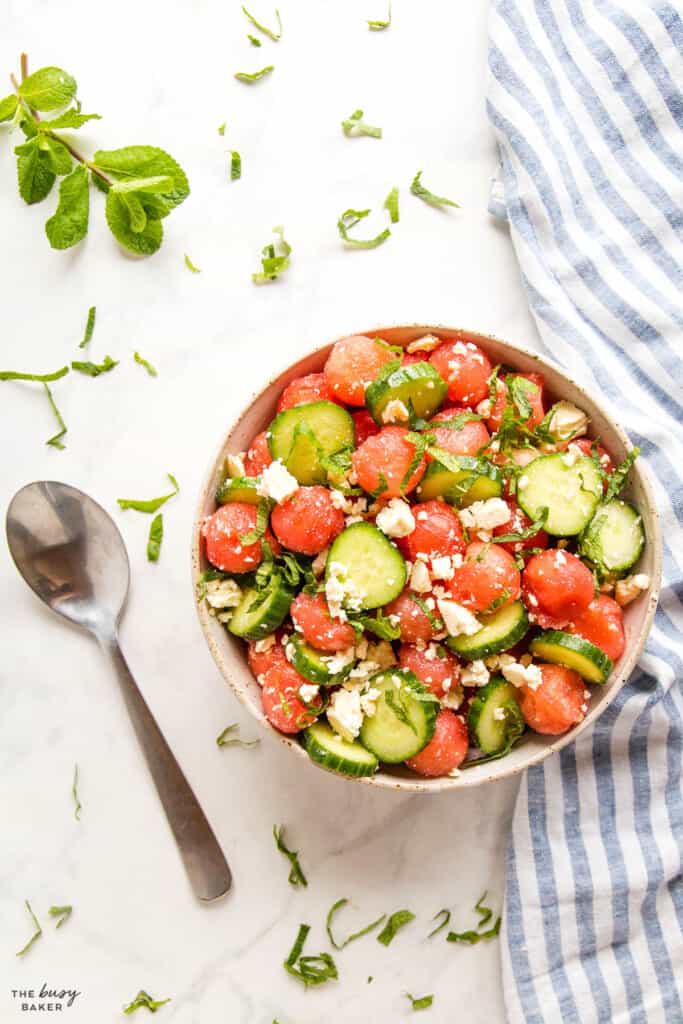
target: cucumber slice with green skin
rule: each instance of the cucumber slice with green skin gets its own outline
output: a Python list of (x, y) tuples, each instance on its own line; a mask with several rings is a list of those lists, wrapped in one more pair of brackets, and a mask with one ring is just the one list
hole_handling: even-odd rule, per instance
[(334, 674), (330, 673), (328, 665), (323, 659), (331, 656), (317, 650), (305, 642), (296, 632), (287, 643), (287, 653), (290, 657), (291, 663), (301, 675), (313, 682), (327, 686), (334, 685), (346, 678), (353, 666), (353, 662), (340, 671)]
[(449, 465), (455, 468), (448, 468), (436, 459), (429, 464), (426, 472), (416, 492), (421, 502), (441, 497), (450, 504), (460, 508), (467, 507), (474, 502), (501, 496), (503, 487), (503, 476), (498, 467), (484, 459), (470, 456), (450, 456)]
[(233, 502), (242, 502), (252, 504), (258, 504), (260, 498), (257, 492), (257, 488), (258, 478), (237, 477), (235, 478), (228, 478), (223, 481), (217, 489), (215, 499), (218, 504), (223, 504)]
[(582, 637), (555, 630), (548, 630), (533, 639), (530, 645), (530, 652), (540, 660), (561, 665), (575, 671), (590, 683), (602, 684), (606, 682), (613, 668), (612, 660), (599, 648)]
[(579, 553), (590, 561), (602, 574), (622, 575), (636, 563), (642, 552), (645, 542), (642, 518), (635, 507), (619, 499), (615, 499), (599, 507), (595, 515), (583, 532), (579, 541)]
[(329, 473), (321, 461), (343, 449), (353, 449), (355, 442), (355, 430), (353, 421), (349, 413), (335, 403), (323, 400), (298, 406), (279, 413), (271, 423), (267, 433), (269, 448), (274, 460), (280, 459), (301, 485), (326, 484)]
[(447, 385), (431, 363), (425, 361), (404, 366), (394, 370), (386, 375), (380, 374), (377, 379), (367, 386), (365, 393), (366, 406), (377, 424), (382, 427), (388, 423), (408, 423), (406, 418), (401, 419), (393, 417), (384, 418), (385, 410), (391, 401), (400, 401), (409, 412), (411, 421), (417, 418), (428, 419), (440, 408), (447, 394)]
[(353, 777), (369, 776), (374, 774), (378, 767), (378, 758), (358, 742), (348, 742), (342, 739), (324, 721), (317, 721), (302, 734), (302, 743), (310, 758), (316, 763), (327, 770)]
[(360, 733), (361, 743), (382, 761), (389, 764), (400, 763), (418, 754), (433, 737), (439, 704), (411, 671), (404, 669), (387, 669), (375, 674), (369, 681), (369, 686), (381, 692), (375, 701), (376, 709), (373, 716), (364, 718)]
[(270, 634), (281, 625), (288, 613), (294, 593), (288, 588), (280, 576), (276, 575), (272, 576), (268, 587), (260, 591), (255, 588), (247, 589), (228, 624), (229, 631), (233, 634), (248, 640), (259, 640)]
[(517, 644), (526, 634), (530, 626), (527, 611), (521, 601), (516, 601), (486, 616), (479, 616), (483, 628), (471, 636), (448, 637), (444, 642), (454, 653), (468, 661), (480, 660), (505, 651)]
[[(385, 605), (400, 594), (406, 583), (406, 563), (398, 549), (375, 525), (360, 521), (349, 526), (338, 535), (330, 548), (326, 565), (326, 580), (334, 576), (347, 585), (350, 600), (355, 596), (359, 598), (358, 607), (354, 604), (353, 610), (373, 609)], [(344, 570), (336, 571), (340, 565)]]
[(514, 686), (500, 677), (495, 677), (477, 692), (469, 707), (467, 723), (470, 734), (474, 743), (485, 755), (499, 755), (509, 749), (524, 731), (525, 725)]
[(565, 461), (563, 452), (535, 458), (524, 470), (517, 482), (517, 501), (524, 512), (533, 520), (538, 520), (546, 507), (549, 511), (543, 528), (546, 533), (555, 536), (573, 536), (579, 534), (592, 519), (603, 494), (603, 483), (598, 469), (592, 458), (580, 457), (570, 466)]

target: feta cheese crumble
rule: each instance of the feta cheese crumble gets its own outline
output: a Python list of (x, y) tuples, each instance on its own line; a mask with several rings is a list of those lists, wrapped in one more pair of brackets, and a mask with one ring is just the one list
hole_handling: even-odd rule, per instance
[(302, 701), (309, 704), (318, 696), (320, 688), (319, 685), (311, 683), (304, 683), (299, 688), (299, 695)]
[(205, 599), (212, 609), (224, 609), (237, 607), (241, 600), (242, 596), (242, 590), (234, 580), (228, 579), (226, 580), (212, 580), (206, 583)]
[(333, 693), (326, 713), (328, 721), (335, 732), (343, 739), (352, 742), (359, 734), (363, 719), (360, 693), (358, 689), (348, 689), (342, 688)]
[(549, 432), (559, 441), (582, 435), (586, 433), (588, 425), (588, 418), (584, 412), (571, 403), (563, 400), (555, 404), (548, 426)]
[(453, 578), (454, 574), (454, 569), (452, 559), (447, 555), (441, 556), (433, 557), (431, 563), (431, 574), (432, 578), (448, 580)]
[(641, 573), (629, 576), (622, 580), (617, 581), (614, 594), (616, 602), (622, 607), (630, 603), (638, 597), (641, 593), (649, 588), (650, 584), (650, 579), (647, 574)]
[(431, 580), (428, 569), (424, 562), (420, 561), (416, 561), (413, 566), (410, 579), (410, 588), (418, 593), (427, 593), (431, 588)]
[(421, 338), (415, 340), (408, 344), (406, 349), (408, 353), (419, 352), (432, 352), (442, 344), (440, 339), (433, 335), (426, 335)]
[(270, 498), (279, 504), (283, 502), (294, 494), (299, 488), (298, 481), (284, 466), (280, 459), (274, 461), (262, 471), (259, 481), (256, 486), (257, 493), (262, 497)]
[(376, 520), (377, 527), (386, 535), (393, 538), (405, 537), (415, 530), (415, 519), (409, 503), (393, 497), (384, 508), (378, 514)]
[(451, 636), (472, 635), (478, 632), (481, 628), (481, 624), (471, 612), (456, 602), (448, 599), (439, 599), (436, 604), (447, 631)]
[(506, 680), (516, 687), (527, 686), (532, 690), (536, 690), (542, 683), (542, 674), (541, 670), (537, 665), (531, 664), (525, 666), (521, 663), (514, 662), (510, 664), (501, 667), (502, 674)]
[(347, 617), (346, 610), (360, 611), (362, 604), (362, 595), (357, 590), (352, 581), (347, 579), (347, 568), (339, 561), (330, 563), (325, 585), (325, 592), (329, 610), (332, 618), (337, 618), (341, 621), (346, 621)]
[(489, 535), (494, 528), (509, 522), (511, 515), (510, 509), (506, 502), (500, 498), (491, 498), (483, 501), (476, 501), (466, 508), (460, 510), (459, 515), (462, 523), (469, 531), (481, 531)]
[(408, 423), (410, 419), (410, 414), (408, 409), (404, 403), (398, 399), (391, 399), (384, 408), (381, 416), (382, 422), (386, 424), (399, 423)]
[(486, 685), (490, 679), (490, 674), (483, 660), (476, 660), (462, 668), (460, 679), (462, 685), (468, 687), (480, 687)]
[(246, 470), (244, 462), (245, 452), (242, 452), (237, 454), (229, 454), (226, 456), (225, 465), (228, 474), (231, 478), (242, 477), (246, 476)]

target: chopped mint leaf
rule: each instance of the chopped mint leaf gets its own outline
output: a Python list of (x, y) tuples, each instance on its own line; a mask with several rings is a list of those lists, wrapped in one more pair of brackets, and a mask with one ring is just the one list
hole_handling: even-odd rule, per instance
[(326, 922), (326, 929), (331, 945), (337, 950), (341, 950), (353, 941), (371, 932), (385, 920), (387, 914), (382, 914), (379, 918), (369, 924), (360, 930), (351, 934), (340, 943), (335, 940), (332, 931), (332, 921), (335, 914), (345, 905), (350, 901), (346, 898), (342, 898), (335, 902), (330, 909), (327, 915)]
[(0, 371), (0, 381), (5, 380), (22, 380), (40, 382), (42, 383), (55, 381), (66, 375), (69, 371), (69, 367), (65, 366), (52, 373), (42, 374), (34, 374), (12, 371)]
[(394, 186), (388, 195), (384, 203), (384, 208), (389, 212), (391, 223), (397, 223), (399, 220), (399, 188)]
[(65, 446), (61, 439), (66, 433), (68, 429), (57, 407), (48, 384), (43, 384), (50, 406), (60, 428), (56, 434), (45, 442), (48, 445), (55, 447), (60, 450), (64, 450)]
[(42, 928), (34, 913), (28, 900), (25, 900), (25, 905), (32, 919), (33, 924), (36, 930), (24, 947), (17, 952), (15, 956), (22, 957), (31, 949), (34, 944), (42, 935)]
[(274, 66), (269, 65), (253, 73), (239, 72), (235, 73), (234, 76), (239, 81), (249, 84), (256, 82), (269, 74), (274, 70)]
[(163, 513), (158, 513), (153, 520), (150, 526), (147, 548), (147, 555), (148, 561), (156, 562), (159, 558), (161, 545), (163, 538)]
[(369, 209), (363, 210), (347, 209), (340, 217), (337, 223), (338, 230), (341, 237), (345, 244), (350, 247), (362, 249), (372, 249), (377, 247), (383, 243), (391, 235), (390, 229), (386, 228), (372, 239), (364, 240), (349, 237), (348, 232), (352, 229), (371, 212)]
[(138, 364), (145, 368), (147, 372), (150, 376), (156, 377), (158, 375), (156, 369), (149, 361), (144, 358), (136, 351), (134, 354), (134, 361)]
[(468, 930), (460, 933), (454, 932), (449, 932), (447, 936), (447, 941), (464, 943), (472, 945), (477, 943), (485, 939), (489, 939), (495, 937), (499, 934), (501, 922), (501, 916), (498, 916), (493, 926), (487, 930), (483, 930), (485, 925), (489, 922), (493, 914), (492, 910), (483, 903), (486, 898), (487, 894), (485, 891), (475, 905), (475, 911), (479, 917), (479, 922), (477, 926), (477, 930)]
[(0, 123), (12, 120), (17, 110), (18, 102), (18, 98), (14, 93), (0, 99)]
[(442, 909), (434, 915), (432, 920), (436, 921), (439, 917), (443, 918), (436, 928), (431, 931), (426, 938), (430, 938), (437, 934), (449, 924), (451, 916), (451, 911), (447, 909)]
[(500, 535), (496, 535), (494, 539), (495, 543), (506, 543), (523, 541), (529, 539), (537, 534), (544, 526), (549, 513), (548, 507), (544, 507), (541, 511), (539, 518), (531, 523), (528, 527), (518, 532), (512, 532)]
[(328, 953), (322, 953), (317, 956), (303, 956), (302, 951), (310, 929), (309, 925), (301, 924), (294, 943), (290, 952), (283, 964), (286, 971), (303, 984), (305, 988), (321, 985), (329, 980), (338, 979), (338, 972), (333, 959)]
[(483, 901), (487, 898), (487, 891), (485, 891), (475, 905), (475, 911), (479, 916), (480, 918), (478, 927), (481, 929), (487, 924), (493, 915), (493, 910), (489, 907), (485, 906)]
[(72, 905), (66, 905), (64, 906), (51, 906), (48, 911), (49, 915), (53, 917), (58, 917), (59, 919), (56, 923), (56, 929), (60, 928), (69, 918), (73, 910)]
[(77, 89), (77, 84), (74, 78), (66, 72), (59, 68), (50, 66), (38, 70), (24, 78), (19, 87), (19, 93), (21, 97), (31, 108), (41, 111), (52, 111), (66, 106), (75, 96)]
[(509, 375), (506, 379), (506, 387), (509, 398), (516, 408), (521, 419), (525, 421), (531, 417), (532, 413), (532, 407), (527, 396), (538, 393), (538, 387), (534, 382), (527, 379), (525, 377)]
[(399, 930), (414, 920), (415, 914), (408, 910), (403, 909), (391, 914), (385, 926), (377, 937), (377, 940), (384, 945), (387, 946), (392, 942)]
[(138, 1009), (144, 1007), (152, 1013), (156, 1013), (158, 1009), (170, 1001), (170, 998), (159, 1000), (154, 1000), (145, 990), (140, 990), (132, 1002), (123, 1007), (123, 1014), (130, 1015)]
[(88, 311), (87, 320), (83, 338), (79, 345), (79, 348), (84, 348), (92, 340), (96, 318), (96, 306), (91, 306)]
[(157, 498), (146, 500), (124, 499), (117, 499), (120, 509), (130, 509), (149, 514), (155, 512), (164, 504), (179, 492), (179, 484), (172, 474), (166, 473), (174, 488), (172, 492)]
[(289, 883), (294, 887), (306, 887), (308, 883), (299, 862), (299, 852), (288, 849), (284, 840), (283, 833), (283, 826), (274, 825), (273, 828), (273, 834), (277, 848), (289, 861), (291, 865), (291, 869), (288, 878)]
[(406, 993), (406, 997), (411, 1001), (413, 1011), (417, 1011), (427, 1009), (431, 1007), (433, 1002), (433, 996), (432, 994), (417, 998), (413, 997), (410, 993)]
[(636, 447), (630, 451), (626, 457), (615, 469), (609, 478), (608, 488), (604, 497), (604, 504), (617, 497), (625, 485), (629, 473), (632, 466), (640, 454), (640, 448)]
[(243, 13), (254, 26), (256, 28), (274, 41), (279, 41), (282, 34), (282, 24), (280, 15), (278, 10), (276, 8), (275, 13), (278, 24), (278, 31), (276, 32), (270, 29), (257, 21), (253, 15), (247, 10), (245, 6), (242, 6)]
[(363, 113), (362, 109), (357, 109), (346, 119), (341, 122), (341, 125), (344, 135), (348, 137), (357, 137), (366, 136), (376, 138), (382, 138), (382, 129), (378, 127), (374, 127), (365, 123), (362, 119)]
[(232, 181), (241, 179), (241, 157), (238, 151), (232, 149), (231, 152), (230, 177)]
[(387, 20), (368, 20), (367, 22), (368, 26), (371, 31), (381, 31), (391, 26), (391, 3), (389, 3), (388, 15)]
[[(276, 280), (290, 265), (291, 247), (284, 238), (284, 228), (280, 226), (273, 227), (273, 233), (280, 237), (275, 244), (266, 245), (262, 250), (261, 262), (263, 271), (252, 274), (253, 283), (262, 284)], [(277, 254), (276, 249), (280, 250)]]
[(89, 220), (89, 177), (86, 168), (78, 164), (60, 183), (58, 205), (54, 214), (46, 221), (45, 230), (52, 249), (62, 250), (74, 246), (87, 235)]
[(186, 253), (184, 256), (184, 261), (186, 266), (191, 272), (196, 274), (201, 272), (200, 268), (196, 267), (191, 260), (189, 256)]
[(422, 172), (420, 169), (416, 174), (411, 184), (410, 189), (411, 193), (430, 205), (437, 207), (449, 206), (459, 208), (459, 204), (447, 198), (438, 196), (433, 193), (423, 186), (420, 180)]
[(217, 130), (219, 135), (223, 137), (225, 134), (226, 126), (226, 122), (223, 122), (218, 128)]
[(78, 793), (78, 783), (79, 775), (78, 764), (75, 764), (74, 768), (74, 772), (71, 792), (74, 803), (74, 817), (80, 821), (82, 807)]
[(258, 38), (248, 33), (247, 37), (249, 41), (253, 46), (257, 47), (261, 47), (262, 43)]
[(104, 373), (109, 372), (119, 365), (118, 361), (112, 360), (110, 356), (106, 355), (102, 363), (98, 364), (88, 361), (72, 361), (71, 365), (72, 369), (76, 371), (92, 377), (96, 377)]
[(225, 747), (238, 746), (248, 748), (256, 746), (261, 743), (259, 738), (251, 741), (244, 741), (239, 736), (239, 725), (235, 723), (227, 726), (219, 735), (216, 739), (216, 743), (219, 748)]

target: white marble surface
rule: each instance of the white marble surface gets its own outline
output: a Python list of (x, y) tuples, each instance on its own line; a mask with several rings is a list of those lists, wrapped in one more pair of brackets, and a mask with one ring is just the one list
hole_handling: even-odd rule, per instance
[[(396, 1), (391, 31), (370, 34), (363, 19), (383, 16), (385, 0), (282, 0), (284, 39), (252, 49), (238, 2), (199, 0), (190, 5), (122, 0), (107, 15), (81, 0), (7, 0), (3, 14), (2, 61), (8, 72), (27, 48), (33, 68), (55, 62), (76, 74), (85, 110), (102, 113), (82, 142), (111, 148), (138, 141), (167, 147), (189, 172), (193, 195), (168, 221), (162, 252), (144, 263), (123, 257), (106, 233), (100, 194), (92, 195), (91, 235), (76, 251), (51, 252), (41, 227), (54, 202), (26, 209), (13, 190), (14, 170), (7, 130), (0, 129), (0, 221), (3, 225), (2, 364), (21, 370), (50, 371), (74, 357), (89, 304), (99, 309), (91, 359), (110, 354), (123, 364), (97, 381), (72, 374), (53, 388), (69, 427), (64, 453), (43, 445), (55, 429), (43, 394), (33, 385), (1, 384), (0, 417), (3, 441), (0, 505), (31, 478), (58, 478), (83, 487), (113, 512), (129, 546), (134, 580), (121, 635), (132, 669), (207, 811), (234, 869), (235, 887), (228, 900), (209, 909), (195, 905), (111, 676), (94, 644), (43, 611), (1, 551), (0, 768), (0, 1020), (27, 1020), (11, 989), (75, 986), (83, 995), (54, 1018), (82, 1024), (122, 1021), (120, 1009), (141, 987), (172, 1000), (157, 1019), (174, 1024), (301, 1024), (401, 1020), (411, 1012), (402, 992), (436, 995), (429, 1021), (499, 1022), (503, 1018), (496, 942), (468, 949), (425, 938), (429, 918), (444, 905), (466, 927), (472, 904), (487, 886), (496, 907), (501, 903), (503, 855), (516, 783), (444, 797), (411, 797), (354, 786), (296, 762), (265, 733), (257, 750), (217, 750), (214, 737), (228, 722), (241, 721), (246, 736), (256, 732), (214, 668), (196, 621), (189, 577), (190, 528), (197, 489), (220, 434), (262, 375), (334, 336), (391, 321), (457, 322), (534, 346), (535, 336), (506, 232), (491, 221), (485, 207), (495, 156), (484, 108), (486, 65), (486, 5)], [(310, 953), (327, 948), (322, 921), (329, 906), (342, 895), (353, 899), (341, 927), (407, 906), (420, 918), (387, 949), (368, 937), (339, 954), (340, 982), (305, 994), (280, 968), (300, 921), (311, 923)], [(378, 208), (392, 185), (401, 185), (401, 219), (387, 245), (373, 252), (344, 251), (337, 238), (335, 220), (347, 206)], [(146, 516), (117, 512), (115, 497), (161, 494), (167, 469), (179, 476), (181, 495), (165, 509), (166, 537), (158, 566), (145, 562)], [(295, 251), (285, 280), (260, 290), (250, 284), (258, 253), (276, 223), (283, 223)], [(274, 822), (284, 822), (309, 876), (308, 890), (292, 890), (269, 833)], [(421, 166), (427, 186), (460, 200), (463, 209), (443, 214), (408, 196), (407, 185)], [(359, 105), (386, 132), (383, 141), (344, 139), (338, 123)], [(13, 955), (31, 933), (23, 899), (28, 898), (44, 924), (44, 935), (23, 961)], [(225, 179), (227, 147), (242, 151), (245, 178), (234, 185)], [(274, 62), (271, 79), (247, 88), (230, 76)], [(48, 921), (47, 907), (73, 903), (73, 917), (58, 933)], [(81, 822), (74, 821), (70, 790), (74, 761), (80, 765)], [(131, 361), (136, 347), (160, 369), (155, 381)], [(186, 251), (203, 272), (190, 275), (182, 261)]]

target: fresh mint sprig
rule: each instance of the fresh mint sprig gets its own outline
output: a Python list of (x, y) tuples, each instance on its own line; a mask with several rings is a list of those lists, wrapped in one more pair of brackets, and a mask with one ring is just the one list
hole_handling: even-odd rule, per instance
[(346, 137), (358, 137), (365, 136), (382, 139), (382, 128), (369, 125), (363, 121), (363, 109), (357, 109), (346, 119), (341, 122), (342, 131)]
[[(0, 99), (0, 121), (19, 126), (26, 140), (15, 147), (19, 193), (28, 205), (44, 201), (60, 177), (58, 203), (54, 213), (46, 222), (45, 229), (50, 245), (56, 249), (67, 249), (79, 243), (88, 233), (90, 209), (90, 180), (106, 194), (105, 215), (112, 234), (123, 247), (138, 255), (150, 255), (160, 248), (163, 235), (161, 221), (190, 194), (188, 182), (182, 169), (167, 152), (152, 146), (131, 146), (111, 151), (99, 150), (89, 159), (58, 131), (63, 129), (77, 130), (90, 120), (101, 119), (99, 114), (83, 114), (76, 98), (77, 82), (71, 75), (58, 67), (45, 67), (28, 75), (26, 54), (21, 55), (21, 81), (10, 75), (16, 93)], [(45, 120), (40, 114), (62, 111), (55, 117)]]
[(411, 193), (421, 199), (428, 204), (437, 207), (442, 207), (447, 206), (459, 208), (459, 204), (447, 198), (436, 195), (425, 187), (421, 182), (422, 171), (420, 169), (416, 174), (411, 184), (410, 189)]

